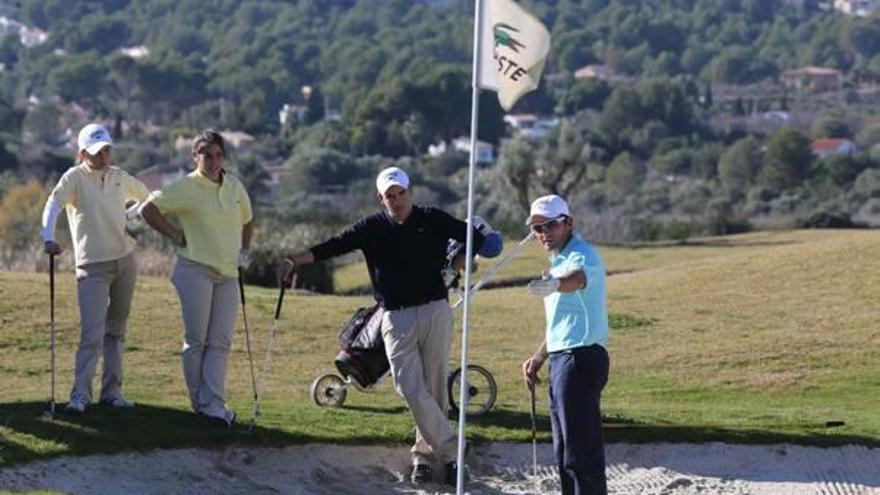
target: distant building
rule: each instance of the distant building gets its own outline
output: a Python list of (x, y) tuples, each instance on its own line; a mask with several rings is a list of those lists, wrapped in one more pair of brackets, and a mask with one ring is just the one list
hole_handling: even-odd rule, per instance
[(3, 15), (0, 19), (0, 35), (18, 34), (23, 26), (20, 22), (8, 18)]
[(812, 153), (816, 156), (820, 158), (832, 155), (853, 155), (857, 150), (855, 143), (848, 139), (838, 138), (821, 138), (813, 141), (810, 146)]
[(575, 79), (595, 79), (607, 81), (617, 80), (617, 77), (606, 64), (589, 64), (575, 71), (574, 75)]
[(828, 68), (810, 66), (784, 72), (781, 77), (782, 84), (788, 89), (797, 90), (808, 90), (816, 92), (835, 91), (841, 88), (843, 80), (843, 75), (839, 70)]
[(864, 17), (868, 16), (880, 9), (880, 0), (834, 0), (833, 5), (834, 10), (848, 15), (852, 15)]
[(150, 54), (149, 48), (143, 45), (137, 46), (120, 48), (118, 51), (124, 55), (134, 59), (138, 59), (146, 57)]
[(22, 26), (19, 32), (20, 42), (24, 47), (31, 48), (44, 44), (48, 39), (48, 33), (36, 28), (29, 28)]
[(508, 114), (504, 116), (503, 121), (509, 125), (513, 130), (519, 130), (531, 128), (538, 120), (538, 116), (533, 114)]
[(285, 126), (289, 122), (293, 123), (291, 120), (292, 117), (296, 123), (300, 124), (304, 122), (307, 109), (306, 105), (298, 104), (285, 103), (279, 111), (278, 116), (280, 125)]
[[(476, 161), (478, 163), (490, 164), (494, 162), (493, 147), (490, 143), (477, 140)], [(454, 150), (469, 154), (471, 149), (471, 141), (469, 137), (460, 137), (453, 140), (452, 145)]]
[(228, 130), (224, 131), (219, 131), (225, 142), (231, 144), (234, 148), (238, 148), (248, 143), (252, 142), (255, 138), (251, 135), (241, 131), (233, 131)]
[(432, 144), (428, 146), (428, 152), (427, 150), (428, 155), (435, 158), (441, 156), (447, 152), (447, 145), (445, 141), (441, 141), (436, 144)]
[(186, 176), (191, 171), (181, 166), (161, 167), (157, 165), (142, 170), (135, 175), (150, 191), (158, 190), (171, 183)]
[[(476, 163), (490, 164), (494, 162), (493, 147), (491, 144), (478, 140), (477, 144)], [(452, 151), (464, 154), (469, 155), (470, 151), (470, 139), (467, 137), (460, 137), (453, 140), (451, 144)], [(428, 146), (428, 155), (432, 157), (439, 157), (451, 150), (445, 141), (440, 142)]]
[(277, 198), (280, 193), (281, 186), (285, 177), (290, 174), (290, 169), (282, 165), (277, 165), (273, 166), (264, 166), (263, 169), (267, 176), (263, 183), (267, 191), (270, 200)]
[(542, 138), (559, 124), (558, 119), (554, 118), (539, 117), (533, 114), (510, 114), (505, 116), (503, 120), (509, 125), (514, 134), (537, 139)]

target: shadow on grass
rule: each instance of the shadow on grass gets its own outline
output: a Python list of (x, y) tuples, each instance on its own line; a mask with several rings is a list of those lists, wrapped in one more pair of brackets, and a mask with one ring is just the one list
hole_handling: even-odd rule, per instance
[(231, 429), (184, 410), (139, 403), (135, 408), (121, 411), (98, 405), (91, 408), (86, 414), (75, 416), (65, 414), (61, 406), (57, 407), (55, 417), (48, 416), (46, 402), (18, 402), (0, 404), (0, 467), (32, 461), (58, 455), (81, 455), (150, 450), (160, 448), (222, 447), (230, 444), (272, 446), (296, 444), (322, 440), (312, 436), (257, 426), (250, 432), (246, 423), (236, 423)]
[[(848, 433), (845, 425), (839, 425), (835, 422), (823, 423), (710, 424), (681, 424), (645, 423), (624, 417), (603, 417), (603, 429), (606, 442), (649, 443), (653, 442), (690, 443), (722, 442), (736, 444), (776, 444), (785, 443), (824, 447), (855, 445), (874, 447), (880, 446), (880, 440), (873, 437)], [(522, 441), (531, 441), (531, 419), (528, 413), (504, 409), (493, 409), (489, 414), (468, 419), (469, 424), (490, 428), (499, 428), (522, 433)], [(538, 437), (540, 441), (548, 441), (551, 437), (550, 417), (539, 413), (536, 418)], [(482, 441), (491, 441), (494, 439), (476, 435)]]
[(343, 410), (358, 411), (382, 414), (398, 414), (406, 412), (406, 407), (402, 405), (398, 406), (388, 406), (384, 407), (372, 406), (365, 406), (360, 405), (356, 406), (342, 406)]

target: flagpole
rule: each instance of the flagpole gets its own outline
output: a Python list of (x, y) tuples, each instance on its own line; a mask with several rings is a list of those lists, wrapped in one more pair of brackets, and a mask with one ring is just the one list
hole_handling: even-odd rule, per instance
[[(482, 38), (482, 0), (475, 0), (475, 7), (473, 47), (472, 84), (471, 127), (470, 138), (471, 146), (469, 160), (467, 206), (467, 224), (464, 287), (471, 288), (471, 281), (473, 243), (473, 209), (474, 181), (478, 135), (479, 83), (478, 75), (480, 71)], [(467, 358), (470, 303), (471, 290), (465, 290), (463, 304), (461, 353), (461, 371), (459, 407), (457, 468), (456, 495), (462, 495), (464, 490), (466, 432), (466, 421), (468, 397), (468, 362)]]

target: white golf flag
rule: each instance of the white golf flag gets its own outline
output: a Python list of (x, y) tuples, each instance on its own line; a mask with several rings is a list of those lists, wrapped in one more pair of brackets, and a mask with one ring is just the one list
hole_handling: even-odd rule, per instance
[(508, 112), (522, 95), (537, 88), (540, 77), (550, 46), (550, 34), (544, 25), (534, 16), (525, 10), (512, 0), (482, 0), (481, 58), (478, 77), (479, 88), (497, 91), (501, 106)]

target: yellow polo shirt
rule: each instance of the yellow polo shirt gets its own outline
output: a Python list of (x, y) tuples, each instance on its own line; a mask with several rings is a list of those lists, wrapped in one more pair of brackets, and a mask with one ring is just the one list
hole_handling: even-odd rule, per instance
[(119, 259), (131, 253), (135, 246), (134, 240), (125, 233), (125, 205), (127, 201), (134, 200), (142, 203), (150, 193), (144, 184), (123, 170), (113, 166), (100, 170), (93, 170), (85, 164), (79, 164), (67, 170), (53, 190), (51, 195), (57, 203), (65, 207), (74, 248), (76, 266), (97, 262)]
[(178, 248), (178, 254), (187, 259), (212, 267), (222, 275), (237, 278), (238, 258), (241, 247), (242, 226), (252, 220), (251, 202), (245, 188), (239, 180), (225, 173), (221, 184), (214, 183), (196, 170), (185, 177), (167, 186), (153, 196), (151, 201), (164, 214), (174, 215), (184, 232), (187, 246)]

